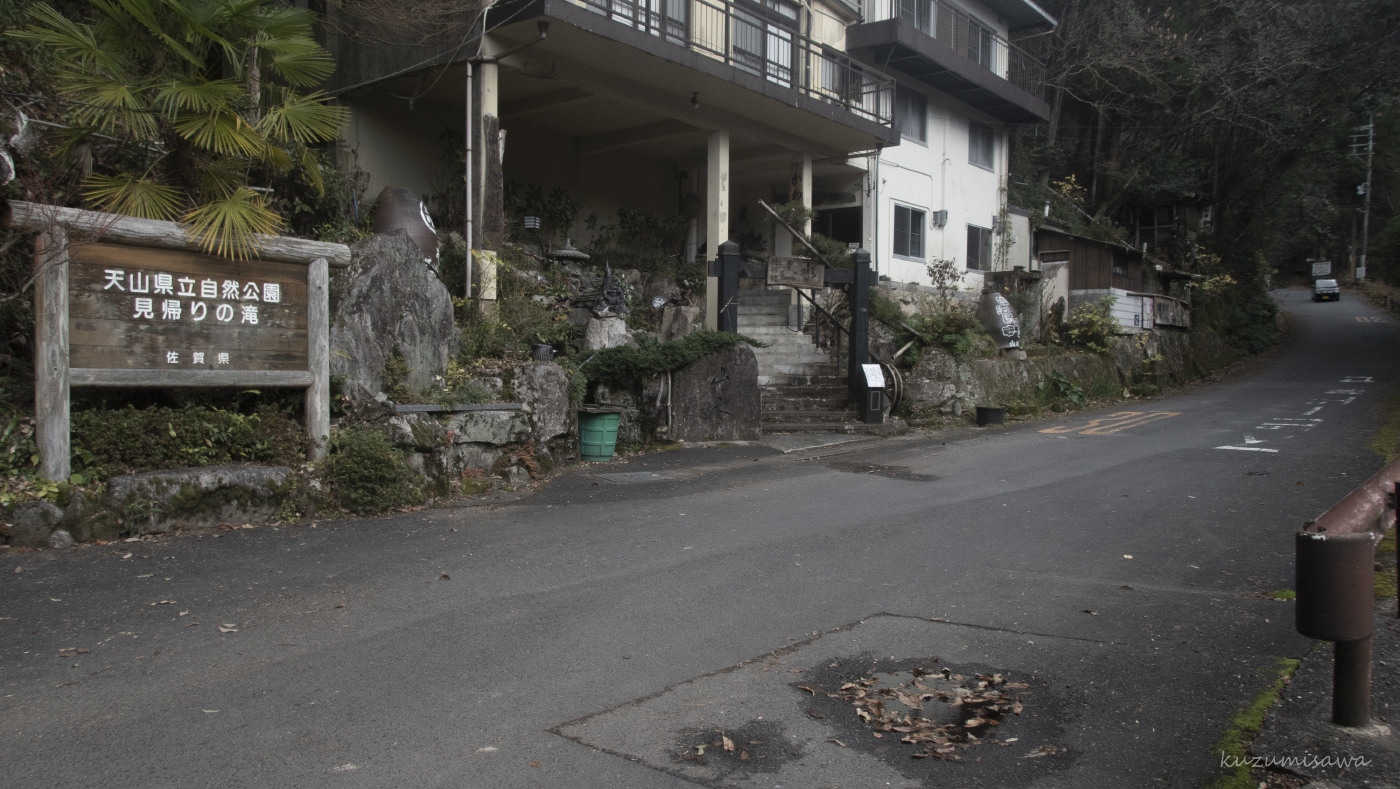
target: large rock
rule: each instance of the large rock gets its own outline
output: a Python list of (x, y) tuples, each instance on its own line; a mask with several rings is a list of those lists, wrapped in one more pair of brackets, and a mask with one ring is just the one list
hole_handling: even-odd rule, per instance
[(472, 411), (452, 415), (446, 422), (447, 429), (452, 433), (452, 442), (456, 444), (472, 443), (499, 446), (522, 442), (531, 436), (531, 427), (527, 413), (520, 411)]
[(673, 374), (671, 409), (674, 419), (670, 431), (671, 438), (689, 441), (718, 441), (759, 440), (761, 432), (761, 398), (758, 382), (758, 365), (752, 349), (747, 344), (740, 344), (729, 350), (709, 356)]
[(274, 466), (213, 466), (209, 467), (160, 471), (114, 477), (108, 484), (104, 503), (123, 518), (126, 531), (137, 533), (164, 533), (180, 528), (206, 528), (221, 524), (265, 523), (275, 516), (285, 497), (290, 468)]
[(629, 338), (624, 320), (619, 317), (612, 316), (600, 318), (595, 317), (590, 319), (586, 327), (583, 342), (584, 348), (590, 351), (622, 346), (628, 344)]
[(16, 505), (10, 515), (10, 544), (17, 547), (44, 547), (50, 545), (50, 538), (65, 512), (50, 502), (36, 499)]
[(551, 362), (537, 362), (516, 367), (513, 386), (517, 398), (530, 408), (533, 424), (533, 435), (536, 440), (543, 442), (570, 432), (573, 413), (569, 397), (569, 376), (559, 364)]
[(352, 265), (335, 273), (330, 282), (330, 372), (344, 379), (343, 391), (354, 404), (368, 403), (387, 390), (382, 373), (396, 349), (409, 367), (405, 384), (416, 392), (436, 386), (458, 344), (450, 293), (438, 279), (422, 262), (418, 249), (402, 230), (375, 236), (352, 246)]
[(693, 332), (703, 328), (703, 311), (701, 307), (695, 306), (668, 305), (663, 308), (658, 331), (659, 338), (663, 343), (679, 339)]

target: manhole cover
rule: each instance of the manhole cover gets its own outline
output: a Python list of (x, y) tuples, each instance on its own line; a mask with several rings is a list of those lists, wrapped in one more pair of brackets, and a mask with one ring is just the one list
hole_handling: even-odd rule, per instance
[(827, 463), (828, 468), (839, 471), (858, 474), (872, 474), (902, 480), (923, 482), (937, 480), (934, 475), (911, 472), (907, 466), (893, 466), (842, 461)]
[(626, 484), (668, 480), (675, 479), (670, 476), (653, 472), (627, 472), (625, 473), (595, 474), (595, 477), (617, 484)]

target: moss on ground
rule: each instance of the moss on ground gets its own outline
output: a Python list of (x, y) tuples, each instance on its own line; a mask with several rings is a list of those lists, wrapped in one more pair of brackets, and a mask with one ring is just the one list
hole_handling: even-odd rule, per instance
[(1209, 785), (1209, 789), (1255, 789), (1259, 782), (1253, 778), (1246, 750), (1261, 730), (1264, 719), (1268, 712), (1279, 699), (1284, 689), (1300, 665), (1300, 660), (1289, 658), (1278, 658), (1274, 669), (1277, 678), (1249, 704), (1233, 718), (1224, 735), (1215, 748), (1221, 754), (1222, 762), (1228, 761), (1237, 766), (1229, 767), (1214, 781)]
[(1397, 539), (1395, 529), (1390, 529), (1376, 549), (1376, 558), (1379, 568), (1375, 575), (1374, 584), (1375, 598), (1397, 597)]
[(1383, 425), (1369, 443), (1369, 448), (1387, 462), (1393, 461), (1400, 453), (1400, 392), (1385, 401), (1385, 421)]

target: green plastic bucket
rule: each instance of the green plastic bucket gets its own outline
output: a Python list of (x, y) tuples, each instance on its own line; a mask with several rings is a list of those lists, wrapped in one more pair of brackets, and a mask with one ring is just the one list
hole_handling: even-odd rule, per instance
[(620, 413), (591, 413), (582, 411), (578, 413), (579, 421), (580, 455), (582, 461), (610, 461), (615, 450), (620, 419)]

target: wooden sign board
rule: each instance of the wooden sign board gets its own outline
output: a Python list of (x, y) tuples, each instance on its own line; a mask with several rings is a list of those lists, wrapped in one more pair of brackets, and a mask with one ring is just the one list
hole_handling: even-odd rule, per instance
[(812, 289), (820, 289), (825, 287), (825, 267), (821, 262), (800, 258), (774, 257), (769, 259), (767, 270), (767, 284)]
[(75, 368), (107, 368), (157, 370), (307, 370), (307, 265), (262, 261), (237, 262), (194, 253), (95, 243), (72, 248), (70, 255), (70, 365)]
[(143, 387), (294, 387), (306, 389), (305, 416), (310, 439), (310, 459), (323, 458), (329, 431), (329, 265), (348, 266), (351, 254), (346, 246), (281, 237), (263, 238), (258, 260), (235, 261), (206, 255), (178, 224), (14, 201), (9, 203), (9, 227), (39, 233), (35, 246), (35, 415), (41, 474), (51, 480), (66, 480), (70, 473), (69, 399), (71, 386)]

